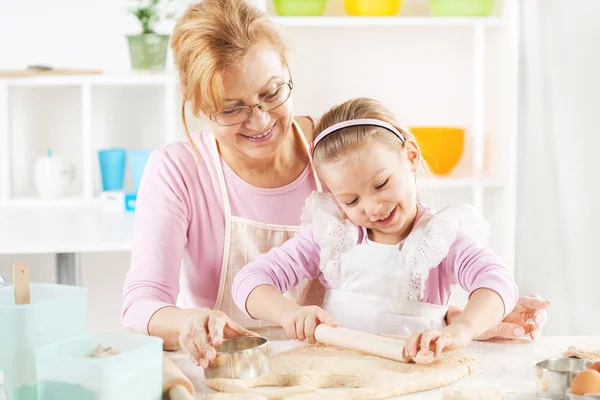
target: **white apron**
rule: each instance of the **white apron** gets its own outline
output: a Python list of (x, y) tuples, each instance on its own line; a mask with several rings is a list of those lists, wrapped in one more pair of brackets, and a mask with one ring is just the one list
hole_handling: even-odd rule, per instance
[(344, 278), (339, 288), (327, 290), (322, 308), (333, 316), (341, 327), (377, 334), (387, 333), (408, 336), (412, 333), (429, 329), (438, 330), (444, 327), (447, 307), (408, 299), (408, 296), (391, 297), (391, 294), (402, 291), (407, 293), (412, 281), (409, 263), (419, 240), (423, 235), (424, 227), (431, 217), (424, 215), (406, 239), (401, 249), (396, 245), (388, 245), (371, 242), (358, 244), (352, 250), (341, 257), (341, 268)]
[(426, 210), (403, 243), (402, 247), (371, 242), (359, 243), (360, 229), (346, 218), (335, 202), (327, 194), (313, 192), (307, 201), (302, 217), (303, 224), (312, 224), (314, 237), (320, 248), (320, 269), (329, 286), (322, 307), (334, 317), (342, 327), (378, 334), (386, 333), (408, 336), (414, 332), (429, 329), (439, 330), (445, 326), (447, 307), (423, 302), (426, 281), (431, 268), (436, 268), (446, 256), (455, 239), (459, 228), (465, 228), (477, 238), (486, 238), (489, 234), (489, 227), (486, 221), (478, 216), (473, 208), (467, 205), (446, 208), (438, 212)]
[[(246, 265), (254, 260), (260, 255), (268, 252), (271, 248), (280, 246), (299, 232), (302, 227), (293, 225), (276, 225), (259, 222), (232, 215), (220, 157), (215, 139), (213, 152), (223, 203), (225, 218), (225, 234), (220, 285), (214, 309), (220, 310), (227, 314), (231, 319), (245, 327), (258, 333), (270, 340), (288, 340), (287, 336), (282, 328), (265, 321), (261, 321), (250, 318), (237, 307), (232, 298), (232, 287), (235, 275)], [(302, 305), (321, 305), (323, 300), (324, 288), (318, 280), (303, 282), (297, 287), (283, 294)], [(308, 144), (299, 126), (294, 120), (292, 126), (294, 131), (300, 138), (308, 153)], [(321, 188), (309, 155), (310, 164), (319, 192)]]

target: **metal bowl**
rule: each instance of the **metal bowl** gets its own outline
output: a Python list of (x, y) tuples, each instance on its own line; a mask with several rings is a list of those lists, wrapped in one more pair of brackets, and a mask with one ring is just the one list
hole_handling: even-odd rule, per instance
[(244, 336), (227, 339), (225, 339), (221, 345), (215, 347), (217, 353), (216, 357), (205, 370), (205, 379), (223, 378), (232, 379), (248, 379), (257, 377), (265, 374), (270, 371), (270, 361), (269, 350), (266, 337), (257, 337)]
[(536, 378), (536, 385), (537, 395), (546, 398), (554, 400), (564, 400), (568, 399), (566, 393), (569, 389), (573, 378), (580, 372), (588, 368), (592, 363), (581, 359), (573, 358), (559, 358), (557, 359), (549, 359), (541, 361), (535, 364)]

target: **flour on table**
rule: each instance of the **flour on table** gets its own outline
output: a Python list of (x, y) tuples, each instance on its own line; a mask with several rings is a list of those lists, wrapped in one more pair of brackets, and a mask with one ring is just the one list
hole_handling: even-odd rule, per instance
[(478, 388), (464, 387), (460, 388), (459, 387), (455, 388), (451, 388), (447, 389), (443, 392), (442, 400), (507, 400), (503, 393), (496, 389), (492, 388)]

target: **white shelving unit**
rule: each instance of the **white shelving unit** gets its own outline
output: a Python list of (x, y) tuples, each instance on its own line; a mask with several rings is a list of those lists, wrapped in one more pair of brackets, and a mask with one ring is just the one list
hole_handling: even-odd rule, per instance
[[(488, 17), (436, 17), (424, 14), (425, 0), (411, 5), (420, 8), (414, 16), (402, 9), (400, 15), (391, 17), (356, 17), (344, 15), (342, 0), (329, 0), (325, 15), (314, 17), (289, 17), (277, 16), (271, 1), (255, 0), (255, 4), (273, 16), (273, 20), (291, 39), (292, 46), (319, 56), (318, 65), (321, 70), (335, 70), (310, 89), (316, 91), (329, 83), (325, 79), (339, 80), (352, 79), (352, 85), (361, 88), (356, 93), (339, 86), (333, 88), (349, 93), (343, 98), (328, 94), (326, 90), (319, 94), (325, 103), (336, 104), (348, 98), (365, 95), (379, 99), (393, 110), (406, 108), (418, 115), (414, 123), (410, 120), (411, 112), (407, 112), (408, 125), (432, 125), (461, 126), (467, 129), (467, 148), (460, 164), (464, 167), (449, 177), (429, 179), (420, 182), (426, 202), (430, 201), (439, 207), (465, 201), (474, 205), (492, 224), (491, 247), (500, 254), (514, 270), (516, 205), (516, 143), (518, 123), (518, 0), (496, 0), (494, 14)], [(359, 76), (353, 76), (345, 71), (360, 62), (385, 64), (393, 63), (399, 67), (395, 74), (385, 78), (397, 82), (412, 80), (411, 75), (430, 96), (447, 95), (447, 107), (457, 111), (457, 118), (449, 114), (436, 119), (436, 114), (446, 114), (443, 101), (435, 104), (428, 115), (427, 97), (415, 106), (389, 95), (387, 87), (373, 89), (362, 87)], [(461, 83), (455, 103), (450, 92), (457, 89), (447, 82), (455, 77), (449, 73), (446, 80), (436, 79), (434, 74), (442, 74), (445, 69), (451, 69)], [(395, 43), (408, 43), (406, 59), (393, 54)], [(437, 51), (444, 55), (443, 59), (435, 59), (426, 51), (413, 50), (421, 45), (433, 52)], [(322, 50), (314, 50), (302, 45), (303, 40), (320, 41), (318, 45)], [(431, 76), (440, 87), (427, 86), (427, 76)], [(292, 63), (297, 71), (299, 62), (303, 57), (299, 55)], [(305, 66), (313, 76), (318, 69)], [(402, 89), (408, 85), (397, 84), (393, 87)], [(417, 57), (424, 60), (423, 65), (416, 62)], [(444, 47), (451, 47), (454, 52), (446, 52)], [(406, 60), (412, 65), (405, 68)]]
[[(513, 264), (515, 247), (518, 44), (518, 0), (498, 0), (495, 15), (479, 18), (415, 16), (379, 17), (353, 17), (342, 15), (329, 15), (317, 17), (282, 17), (274, 15), (271, 1), (253, 0), (268, 12), (290, 42), (295, 87), (294, 101), (300, 113), (318, 115), (331, 106), (352, 97), (365, 95), (377, 98), (394, 109), (406, 110), (408, 125), (462, 125), (468, 130), (467, 143), (461, 170), (452, 176), (422, 181), (421, 186), (444, 204), (468, 201), (483, 213), (493, 225), (492, 246), (509, 264)], [(97, 197), (100, 185), (97, 150), (103, 147), (156, 148), (167, 142), (184, 138), (179, 117), (179, 101), (176, 76), (172, 74), (107, 74), (97, 75), (38, 77), (0, 80), (0, 210), (8, 215), (88, 209), (98, 223)], [(32, 168), (35, 157), (45, 154), (46, 147), (75, 164), (77, 177), (68, 196), (63, 199), (44, 201), (36, 198), (32, 183)], [(125, 216), (125, 223), (116, 224), (119, 252), (130, 247), (131, 216)], [(0, 242), (0, 253), (11, 253), (11, 248), (35, 252), (35, 246), (11, 245), (10, 227), (5, 227)], [(90, 235), (90, 243), (77, 245), (76, 251), (111, 251), (111, 240), (98, 244), (99, 236)], [(382, 70), (376, 75), (361, 83), (360, 74), (373, 74), (373, 67)], [(43, 252), (52, 251), (52, 246), (44, 245)], [(69, 250), (57, 245), (56, 252)], [(367, 82), (383, 82), (378, 87)]]
[[(93, 205), (98, 197), (100, 183), (97, 151), (102, 148), (121, 147), (128, 149), (156, 148), (165, 143), (176, 139), (180, 124), (176, 117), (177, 83), (175, 74), (130, 74), (81, 75), (69, 76), (43, 76), (23, 78), (0, 79), (0, 137), (2, 141), (0, 206), (39, 207)], [(33, 188), (31, 169), (36, 157), (45, 155), (45, 148), (52, 149), (54, 154), (75, 165), (76, 177), (71, 192), (63, 198), (52, 200), (42, 200), (37, 197)], [(144, 113), (144, 105), (151, 105), (148, 111)], [(56, 124), (58, 128), (48, 127), (44, 121), (51, 125)]]

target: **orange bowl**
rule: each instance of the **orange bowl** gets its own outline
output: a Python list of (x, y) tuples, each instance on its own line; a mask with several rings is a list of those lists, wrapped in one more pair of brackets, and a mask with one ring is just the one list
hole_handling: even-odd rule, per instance
[(465, 137), (465, 129), (452, 127), (413, 127), (409, 129), (414, 135), (421, 150), (422, 156), (429, 166), (432, 172), (437, 175), (445, 175), (450, 173), (459, 162), (463, 154)]

